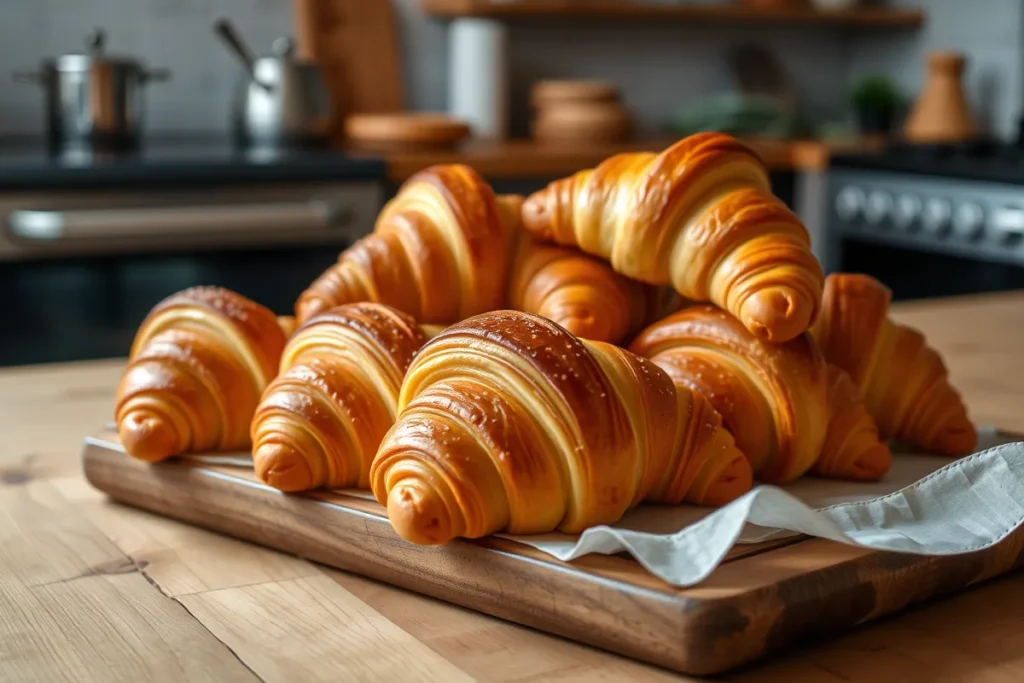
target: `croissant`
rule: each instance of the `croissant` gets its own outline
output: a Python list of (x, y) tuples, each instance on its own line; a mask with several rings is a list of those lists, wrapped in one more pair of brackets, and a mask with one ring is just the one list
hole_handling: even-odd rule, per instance
[(509, 303), (512, 308), (543, 316), (559, 324), (574, 335), (591, 340), (618, 344), (647, 324), (680, 307), (680, 300), (671, 289), (653, 287), (618, 274), (606, 263), (572, 248), (541, 243), (526, 233), (522, 233), (513, 263), (509, 292)]
[(920, 332), (894, 322), (889, 318), (890, 290), (877, 280), (867, 275), (833, 274), (826, 278), (821, 315), (811, 330), (828, 360), (848, 372), (884, 437), (946, 455), (957, 456), (973, 453), (977, 442), (977, 434), (960, 395), (949, 383), (948, 371), (938, 353), (928, 346)]
[(630, 153), (613, 156), (596, 167), (559, 180), (529, 197), (523, 205), (522, 218), (525, 229), (544, 241), (579, 246), (583, 251), (608, 259), (616, 272), (655, 285), (671, 284), (684, 299), (712, 303), (733, 313), (756, 336), (780, 344), (805, 332), (816, 316), (822, 292), (823, 270), (811, 251), (808, 232), (795, 214), (771, 193), (768, 172), (754, 152), (732, 137), (717, 133), (700, 133), (681, 140), (661, 153)]
[(291, 337), (282, 355), (280, 375), (268, 386), (252, 420), (251, 435), (255, 473), (264, 483), (284, 491), (303, 491), (322, 487), (339, 488), (369, 488), (369, 467), (381, 439), (394, 422), (399, 391), (404, 373), (426, 338), (411, 317), (378, 303), (360, 303), (341, 306), (311, 318)]
[(711, 305), (693, 305), (669, 316), (642, 331), (630, 346), (630, 350), (651, 360), (669, 374), (677, 385), (688, 387), (705, 396), (722, 416), (725, 427), (734, 435), (737, 446), (749, 460), (755, 474), (764, 481), (777, 484), (792, 481), (808, 471), (818, 458), (824, 445), (829, 418), (827, 367), (824, 357), (810, 336), (805, 334), (782, 344), (768, 344), (750, 332), (735, 317)]
[(248, 449), (249, 425), (262, 391), (276, 374), (286, 335), (273, 312), (234, 292), (216, 287), (197, 287), (174, 294), (157, 304), (139, 327), (131, 349), (128, 364), (117, 389), (115, 417), (121, 443), (132, 457), (152, 462), (187, 453)]
[(888, 444), (880, 439), (877, 425), (868, 412), (848, 373), (834, 365), (828, 364), (828, 377), (829, 422), (825, 440), (820, 456), (811, 469), (813, 473), (826, 477), (870, 481), (878, 480), (888, 472), (892, 463), (892, 455)]
[(295, 311), (300, 324), (317, 313), (342, 304), (369, 301), (385, 304), (413, 316), (419, 323), (448, 324), (480, 312), (503, 306), (511, 251), (510, 236), (519, 220), (517, 203), (507, 204), (497, 199), (489, 185), (471, 168), (461, 165), (437, 165), (420, 171), (403, 184), (396, 196), (387, 203), (376, 221), (375, 231), (341, 253), (338, 262), (315, 280), (296, 302)]
[(476, 316), (448, 328), (424, 346), (408, 371), (399, 394), (399, 419), (384, 439), (371, 466), (370, 481), (374, 495), (387, 509), (392, 525), (402, 537), (419, 544), (440, 544), (456, 537), (478, 537), (502, 530), (523, 534), (553, 531), (577, 532), (593, 525), (616, 522), (626, 510), (642, 501), (722, 504), (750, 490), (752, 471), (710, 404), (691, 392), (675, 388), (667, 375), (649, 362), (611, 344), (581, 340), (546, 318), (517, 311), (499, 311)]
[(297, 320), (292, 316), (278, 316), (277, 320), (280, 327), (286, 338), (291, 337), (294, 333), (298, 326)]

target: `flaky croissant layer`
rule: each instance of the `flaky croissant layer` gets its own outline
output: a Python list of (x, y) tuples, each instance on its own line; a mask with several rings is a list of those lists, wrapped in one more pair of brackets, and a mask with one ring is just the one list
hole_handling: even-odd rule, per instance
[(580, 247), (583, 251), (609, 260), (616, 272), (655, 285), (671, 284), (684, 299), (713, 303), (733, 313), (757, 337), (780, 344), (803, 334), (816, 317), (822, 291), (823, 271), (810, 249), (809, 235), (797, 216), (771, 193), (767, 169), (750, 149), (732, 137), (718, 133), (702, 133), (685, 138), (659, 154), (635, 153), (617, 155), (592, 168), (555, 182), (526, 199), (522, 212), (524, 227), (541, 240)]
[(457, 536), (478, 537), (504, 529), (514, 533), (537, 533), (559, 529), (570, 532), (617, 521), (627, 509), (644, 499), (674, 502), (722, 503), (750, 489), (751, 470), (728, 434), (718, 425), (712, 408), (687, 392), (680, 394), (667, 375), (645, 360), (607, 343), (582, 341), (545, 318), (512, 310), (479, 315), (448, 328), (425, 346), (411, 366), (402, 385), (397, 422), (384, 439), (370, 470), (371, 486), (400, 536), (417, 543), (442, 543)]
[(258, 477), (267, 484), (284, 491), (301, 491), (324, 487), (334, 488), (369, 487), (369, 466), (384, 435), (393, 424), (403, 375), (427, 337), (411, 317), (381, 304), (363, 303), (343, 305), (309, 319), (290, 339), (281, 358), (281, 374), (267, 387), (251, 424), (254, 465)]
[(861, 394), (882, 435), (904, 443), (951, 456), (965, 455), (973, 452), (977, 442), (977, 431), (969, 419), (962, 398), (949, 382), (949, 373), (938, 353), (929, 346), (921, 333), (891, 320), (889, 316), (891, 293), (881, 282), (867, 275), (836, 273), (827, 277), (821, 316), (811, 330), (829, 361), (846, 371)]
[(340, 254), (338, 263), (323, 273), (296, 301), (296, 316), (301, 323), (318, 313), (343, 304), (368, 301), (382, 303), (413, 316), (421, 324), (448, 324), (474, 314), (503, 306), (510, 258), (511, 236), (519, 221), (518, 202), (510, 206), (497, 198), (489, 185), (468, 165), (433, 165), (407, 180), (378, 216), (374, 231)]
[(671, 315), (645, 329), (629, 346), (632, 351), (651, 360), (668, 373), (677, 385), (688, 387), (704, 396), (717, 410), (760, 479), (769, 483), (787, 483), (806, 473), (820, 456), (829, 420), (827, 369), (825, 360), (811, 338), (806, 334), (782, 344), (769, 344), (754, 336), (733, 316), (710, 305), (694, 305)]
[(650, 286), (617, 273), (607, 263), (573, 248), (541, 243), (524, 232), (520, 237), (513, 265), (508, 295), (511, 308), (545, 317), (562, 326), (572, 334), (590, 340), (618, 344), (647, 324), (679, 308), (682, 302), (672, 289)]
[(133, 343), (127, 367), (117, 390), (115, 417), (121, 443), (132, 457), (155, 462), (186, 453), (241, 450), (249, 446), (248, 427), (262, 391), (276, 374), (288, 324), (266, 308), (234, 292), (219, 287), (197, 287), (174, 294), (156, 305), (140, 326)]

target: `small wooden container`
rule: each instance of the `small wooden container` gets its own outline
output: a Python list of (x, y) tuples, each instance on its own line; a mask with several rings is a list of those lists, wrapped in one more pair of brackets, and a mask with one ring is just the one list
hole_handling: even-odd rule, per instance
[(536, 83), (531, 92), (531, 104), (534, 110), (532, 125), (532, 135), (537, 140), (553, 144), (577, 144), (588, 141), (604, 143), (619, 142), (629, 137), (631, 118), (628, 110), (621, 104), (618, 87), (609, 82), (580, 80), (576, 81), (543, 81)]

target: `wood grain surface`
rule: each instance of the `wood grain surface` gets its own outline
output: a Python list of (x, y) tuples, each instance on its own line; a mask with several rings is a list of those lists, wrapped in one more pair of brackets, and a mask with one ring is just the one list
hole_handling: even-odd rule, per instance
[(337, 116), (342, 117), (355, 113), (394, 113), (403, 109), (404, 99), (397, 20), (391, 0), (292, 0), (297, 55), (320, 64)]
[[(621, 556), (588, 556), (567, 564), (515, 542), (495, 538), (428, 548), (407, 543), (390, 528), (384, 508), (375, 502), (329, 491), (308, 495), (285, 495), (256, 481), (250, 469), (178, 461), (152, 466), (127, 456), (111, 431), (90, 438), (83, 456), (87, 481), (118, 501), (359, 574), (684, 673), (717, 674), (814, 636), (828, 635), (1011, 571), (1024, 562), (1024, 530), (988, 551), (949, 557), (928, 557), (873, 551), (816, 539), (744, 549), (695, 588), (677, 589), (658, 581), (632, 560)], [(252, 591), (236, 589), (243, 612), (254, 609)], [(297, 590), (305, 578), (281, 583)], [(219, 602), (223, 619), (231, 612)], [(267, 642), (258, 651), (274, 651)]]
[[(248, 650), (238, 658), (216, 637), (213, 617), (188, 613), (182, 604), (183, 596), (325, 575), (387, 621), (422, 644), (450, 666), (479, 681), (652, 681), (697, 680), (429, 598), (111, 502), (81, 478), (81, 437), (111, 418), (113, 392), (124, 362), (115, 360), (0, 370), (0, 602), (0, 681), (258, 680)], [(759, 662), (714, 680), (744, 682), (985, 681), (991, 683), (1016, 683), (1024, 679), (1024, 573), (1018, 573), (866, 626)], [(1024, 432), (1024, 397), (1019, 382), (1024, 368), (1024, 292), (898, 305), (895, 317), (924, 331), (942, 354), (976, 421)], [(80, 587), (79, 598), (51, 602), (48, 608), (24, 609), (25, 594), (52, 580), (52, 566), (93, 567), (101, 563), (92, 549), (106, 547), (103, 557), (130, 559), (137, 569), (126, 574), (82, 576), (65, 584)], [(306, 591), (290, 591), (277, 605), (297, 629), (313, 628), (316, 604)], [(402, 681), (428, 680), (438, 660), (411, 660)], [(277, 621), (277, 615), (238, 627), (238, 638), (255, 641)], [(319, 663), (304, 658), (300, 663), (320, 678), (346, 679), (330, 659)], [(343, 642), (342, 629), (375, 629), (380, 622), (331, 624), (336, 642)], [(108, 581), (132, 582), (130, 599), (113, 598)], [(174, 665), (174, 657), (206, 662), (207, 672)], [(58, 513), (40, 517), (39, 498)], [(218, 665), (209, 660), (219, 642), (224, 657)], [(68, 529), (86, 542), (59, 540)], [(26, 564), (24, 547), (41, 556)]]

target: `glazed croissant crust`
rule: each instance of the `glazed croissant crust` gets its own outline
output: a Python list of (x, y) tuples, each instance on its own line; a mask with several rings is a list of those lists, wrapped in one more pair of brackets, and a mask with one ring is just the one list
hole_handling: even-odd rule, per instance
[(971, 453), (976, 446), (977, 434), (960, 396), (949, 382), (948, 372), (941, 358), (918, 331), (892, 321), (889, 317), (891, 293), (881, 282), (865, 274), (831, 274), (826, 280), (821, 316), (811, 330), (829, 361), (848, 372), (884, 437), (947, 455), (958, 456)]
[(666, 371), (677, 385), (689, 387), (706, 397), (721, 414), (726, 428), (733, 433), (738, 447), (749, 460), (756, 476), (767, 483), (786, 484), (810, 471), (830, 477), (856, 479), (877, 479), (888, 471), (891, 461), (890, 449), (879, 441), (877, 429), (845, 374), (829, 367), (813, 338), (806, 333), (783, 344), (769, 344), (750, 333), (736, 318), (711, 305), (694, 305), (669, 316), (644, 330), (634, 341), (630, 350), (650, 359)]
[(324, 487), (334, 488), (369, 487), (369, 466), (383, 436), (394, 422), (399, 390), (406, 369), (427, 338), (410, 317), (381, 304), (361, 303), (341, 306), (311, 318), (290, 339), (281, 358), (281, 374), (267, 387), (251, 424), (255, 472), (264, 483), (284, 491), (301, 491)]
[(375, 497), (387, 507), (390, 521), (402, 537), (420, 544), (442, 543), (455, 537), (477, 537), (503, 530), (513, 533), (575, 532), (594, 525), (616, 522), (627, 509), (643, 500), (721, 504), (751, 488), (751, 470), (709, 403), (685, 389), (678, 390), (664, 373), (649, 362), (610, 344), (580, 340), (547, 319), (521, 312), (503, 311), (479, 315), (448, 328), (422, 348), (406, 375), (399, 398), (399, 418), (382, 443), (371, 468), (370, 481)]
[(197, 287), (174, 294), (156, 305), (141, 325), (133, 342), (127, 367), (117, 390), (115, 417), (121, 443), (132, 457), (155, 462), (180, 454), (247, 449), (249, 445), (249, 425), (262, 391), (275, 375), (286, 338), (282, 324), (272, 311), (234, 292), (216, 287)]
[(512, 208), (499, 201), (488, 184), (471, 168), (461, 165), (437, 165), (421, 171), (404, 183), (395, 197), (386, 204), (376, 222), (374, 231), (340, 254), (338, 262), (315, 280), (296, 302), (296, 316), (301, 323), (317, 313), (343, 304), (366, 301), (382, 303), (411, 315), (420, 323), (448, 324), (477, 313), (502, 307), (509, 267), (512, 232), (519, 220), (517, 204)]
[(767, 169), (751, 150), (732, 137), (717, 133), (702, 133), (685, 138), (659, 154), (635, 153), (617, 155), (592, 168), (555, 182), (526, 199), (522, 212), (524, 227), (540, 239), (564, 245), (576, 245), (585, 252), (608, 259), (616, 272), (655, 285), (671, 284), (684, 299), (712, 303), (735, 314), (754, 335), (779, 344), (803, 334), (816, 317), (822, 291), (823, 272), (811, 251), (807, 230), (793, 212), (771, 193)]
[(515, 309), (543, 316), (562, 326), (573, 335), (594, 341), (601, 341), (618, 344), (637, 332), (645, 325), (679, 308), (682, 300), (670, 289), (650, 286), (617, 273), (606, 263), (572, 248), (538, 242), (527, 233), (522, 233), (513, 263), (509, 294), (509, 305)]

